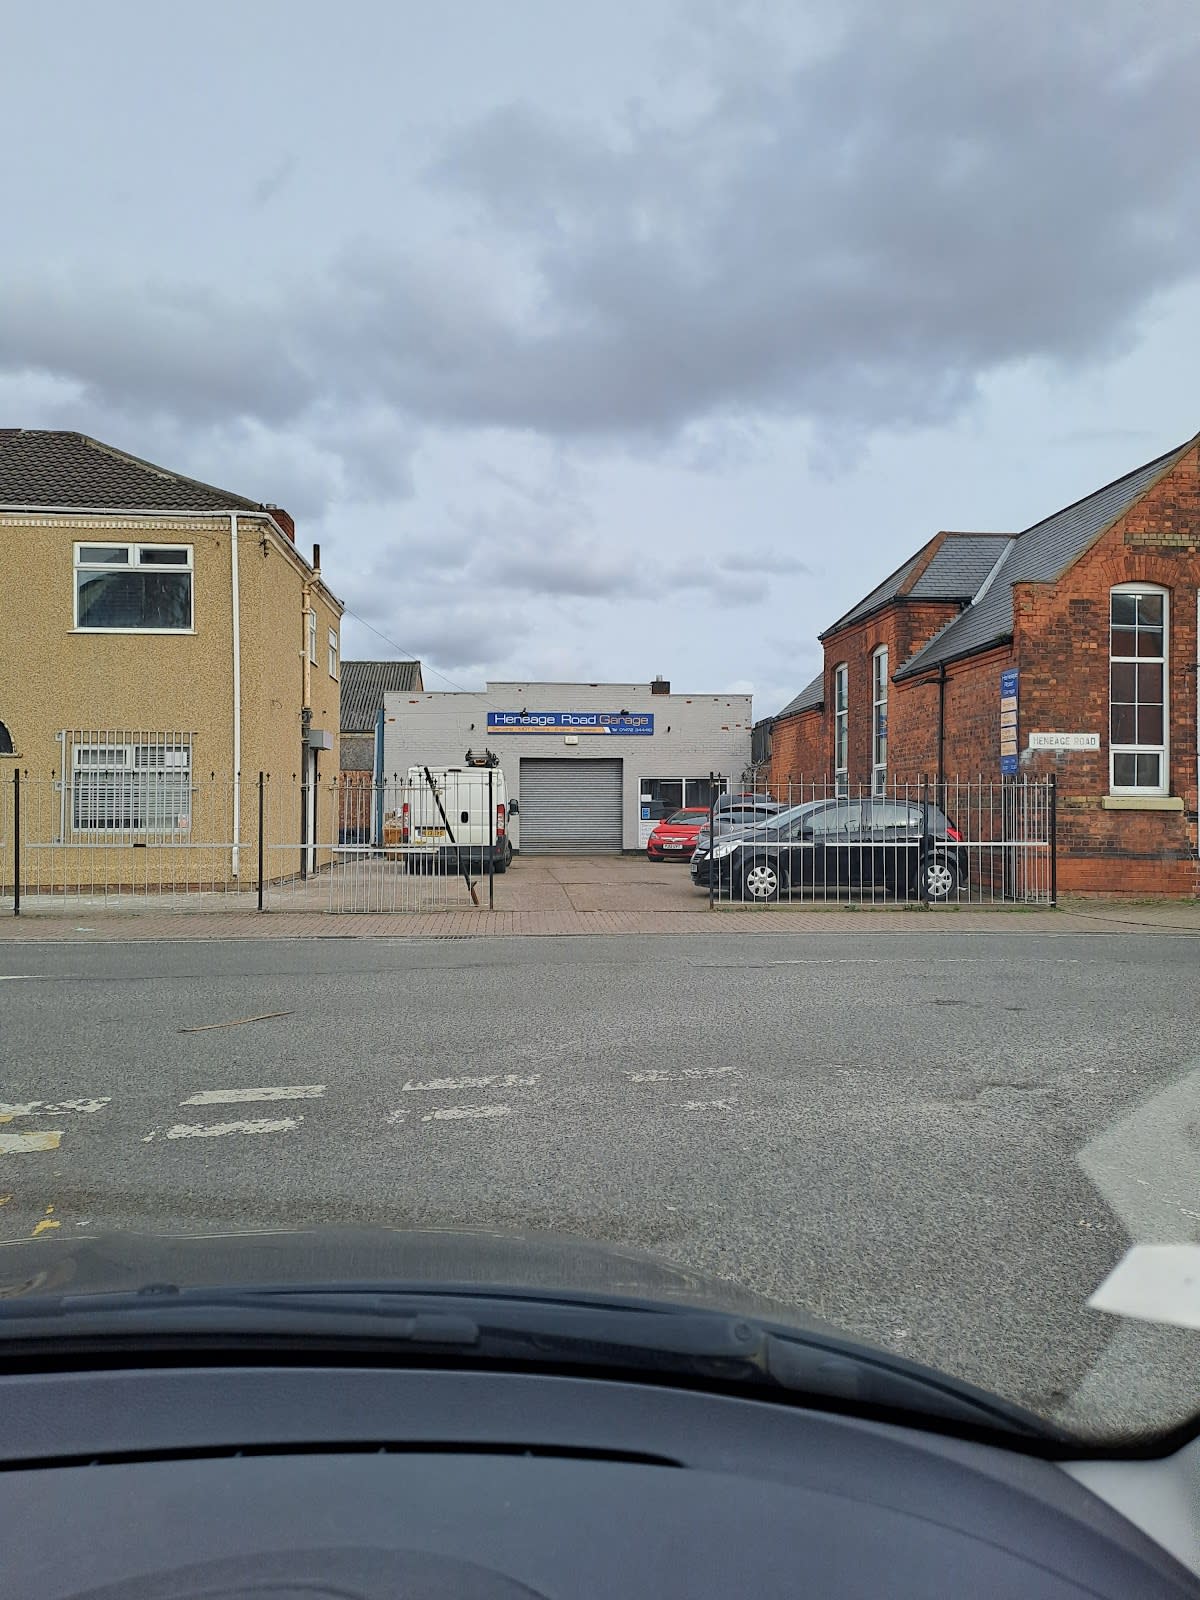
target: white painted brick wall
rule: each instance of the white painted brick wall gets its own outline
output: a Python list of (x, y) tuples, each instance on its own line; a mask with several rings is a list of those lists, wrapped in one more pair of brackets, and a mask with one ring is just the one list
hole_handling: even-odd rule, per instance
[[(582, 759), (623, 759), (623, 847), (636, 851), (640, 840), (640, 781), (644, 778), (698, 778), (717, 771), (737, 784), (750, 761), (751, 697), (747, 695), (652, 694), (648, 684), (568, 684), (490, 683), (485, 693), (423, 692), (387, 694), (384, 703), (384, 772), (387, 780), (421, 764), (433, 767), (461, 764), (467, 750), (493, 749), (500, 758), (510, 796), (520, 800), (520, 758)], [(653, 713), (655, 730), (651, 736), (602, 736), (580, 733), (578, 745), (566, 745), (562, 734), (505, 734), (487, 730), (487, 712), (566, 711)], [(513, 844), (519, 849), (519, 819), (513, 824)]]

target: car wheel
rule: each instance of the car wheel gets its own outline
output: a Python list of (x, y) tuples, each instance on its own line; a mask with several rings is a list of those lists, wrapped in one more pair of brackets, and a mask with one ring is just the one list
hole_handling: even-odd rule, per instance
[(960, 879), (957, 865), (951, 857), (936, 855), (927, 859), (923, 865), (924, 889), (927, 899), (932, 903), (944, 902), (954, 897), (959, 888)]
[(780, 872), (776, 863), (767, 859), (760, 859), (751, 862), (744, 870), (741, 879), (741, 900), (753, 903), (764, 903), (777, 900), (780, 896), (782, 885)]

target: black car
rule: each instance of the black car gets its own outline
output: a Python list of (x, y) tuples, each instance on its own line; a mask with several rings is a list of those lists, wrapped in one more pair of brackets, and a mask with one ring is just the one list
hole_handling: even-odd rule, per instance
[(956, 898), (968, 880), (967, 854), (954, 823), (935, 805), (876, 797), (857, 799), (842, 797), (806, 803), (731, 832), (711, 846), (702, 834), (690, 868), (693, 883), (707, 888), (715, 871), (717, 890), (749, 902), (769, 902), (796, 892), (868, 888), (941, 902)]
[[(714, 809), (713, 822), (718, 838), (772, 821), (786, 809), (783, 805), (763, 795), (721, 796)], [(707, 850), (710, 838), (710, 829), (706, 819), (697, 838), (697, 848), (702, 851)]]

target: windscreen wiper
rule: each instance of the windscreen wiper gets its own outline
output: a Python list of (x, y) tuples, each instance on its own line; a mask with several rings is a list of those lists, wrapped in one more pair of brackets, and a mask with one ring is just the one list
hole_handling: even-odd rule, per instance
[(333, 1289), (318, 1286), (225, 1290), (149, 1285), (136, 1292), (58, 1296), (11, 1303), (0, 1311), (0, 1364), (35, 1356), (131, 1351), (150, 1359), (163, 1342), (205, 1350), (273, 1346), (324, 1352), (359, 1352), (505, 1366), (585, 1369), (703, 1384), (758, 1388), (871, 1412), (877, 1411), (1001, 1432), (1043, 1442), (1068, 1442), (1071, 1437), (1018, 1406), (912, 1362), (823, 1334), (804, 1332), (729, 1313), (467, 1291), (423, 1292), (372, 1286)]

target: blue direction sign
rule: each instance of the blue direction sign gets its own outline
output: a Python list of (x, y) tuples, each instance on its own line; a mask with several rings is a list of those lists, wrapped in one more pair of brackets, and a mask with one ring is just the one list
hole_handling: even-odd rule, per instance
[(1000, 674), (1000, 705), (999, 738), (1000, 771), (1002, 775), (1016, 775), (1019, 765), (1018, 744), (1019, 674), (1016, 669), (1008, 669)]

